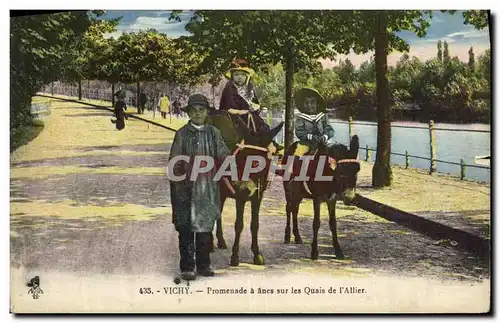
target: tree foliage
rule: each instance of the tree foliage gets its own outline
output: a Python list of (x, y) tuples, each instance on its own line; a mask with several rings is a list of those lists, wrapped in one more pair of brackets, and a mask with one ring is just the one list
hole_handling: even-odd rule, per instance
[(31, 119), (30, 110), (32, 96), (44, 85), (61, 78), (67, 51), (71, 51), (75, 43), (80, 41), (85, 33), (95, 20), (94, 18), (103, 12), (94, 12), (77, 11), (71, 12), (14, 17), (10, 19), (10, 108), (10, 129), (29, 123)]

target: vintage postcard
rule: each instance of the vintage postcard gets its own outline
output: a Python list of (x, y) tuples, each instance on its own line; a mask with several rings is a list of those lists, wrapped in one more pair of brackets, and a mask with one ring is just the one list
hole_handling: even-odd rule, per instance
[(491, 52), (492, 12), (484, 10), (176, 10), (102, 10), (39, 12), (10, 11), (10, 312), (17, 313), (489, 313), (491, 308), (491, 258), (490, 231), (492, 71)]

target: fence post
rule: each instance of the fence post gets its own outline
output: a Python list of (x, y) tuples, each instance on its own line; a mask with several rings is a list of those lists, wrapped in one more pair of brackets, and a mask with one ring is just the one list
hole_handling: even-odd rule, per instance
[(429, 173), (431, 174), (435, 172), (436, 172), (436, 145), (435, 134), (434, 121), (430, 119), (429, 123), (429, 127), (430, 145), (430, 168)]
[(466, 165), (464, 159), (462, 159), (460, 160), (461, 174), (461, 180), (463, 180), (465, 178), (466, 174)]
[(369, 149), (368, 143), (366, 146), (366, 160), (368, 163), (371, 159), (371, 151)]
[(351, 140), (353, 133), (353, 120), (351, 116), (348, 118), (349, 126), (349, 141)]
[(406, 149), (405, 154), (405, 167), (407, 170), (410, 165), (410, 157), (408, 152)]

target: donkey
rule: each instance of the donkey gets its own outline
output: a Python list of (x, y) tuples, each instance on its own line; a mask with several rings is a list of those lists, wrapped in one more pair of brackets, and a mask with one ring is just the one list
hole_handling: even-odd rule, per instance
[[(314, 211), (313, 230), (314, 234), (312, 242), (311, 260), (318, 260), (318, 232), (320, 225), (320, 206), (321, 202), (326, 202), (329, 210), (329, 223), (332, 234), (333, 245), (335, 253), (337, 259), (343, 259), (344, 255), (338, 242), (336, 216), (335, 211), (337, 199), (342, 199), (345, 205), (351, 205), (355, 195), (355, 191), (357, 175), (360, 169), (360, 165), (358, 160), (359, 140), (356, 134), (351, 139), (349, 148), (339, 143), (329, 147), (321, 143), (311, 151), (312, 159), (309, 163), (307, 170), (307, 174), (310, 178), (306, 181), (300, 181), (295, 178), (283, 181), (286, 199), (286, 214), (287, 218), (284, 242), (290, 244), (290, 217), (293, 216), (293, 232), (296, 244), (301, 244), (302, 240), (299, 231), (297, 218), (300, 202), (305, 198), (313, 199)], [(315, 178), (321, 157), (326, 161), (323, 165), (322, 170), (322, 176), (332, 176), (332, 181), (320, 181)], [(291, 149), (290, 147), (285, 154), (284, 161), (288, 158), (293, 157), (290, 153)], [(298, 168), (296, 164), (298, 160), (294, 160), (294, 170)], [(298, 161), (299, 166), (306, 161)]]
[[(244, 167), (249, 157), (256, 156), (262, 157), (267, 161), (264, 167), (260, 172), (249, 174), (249, 181), (245, 182), (232, 183), (224, 179), (220, 181), (221, 213), (227, 198), (234, 198), (236, 203), (235, 237), (230, 264), (230, 266), (239, 266), (239, 248), (240, 238), (243, 228), (243, 224), (244, 208), (247, 201), (251, 202), (251, 228), (252, 241), (251, 248), (254, 256), (252, 261), (257, 265), (265, 265), (264, 257), (260, 251), (258, 243), (259, 215), (260, 207), (264, 192), (268, 186), (268, 174), (271, 161), (270, 154), (266, 148), (280, 131), (284, 123), (282, 123), (267, 132), (255, 134), (251, 133), (244, 123), (238, 120), (237, 124), (233, 124), (227, 112), (218, 110), (211, 113), (208, 122), (220, 129), (221, 133), (229, 148), (233, 150), (233, 154), (235, 157), (238, 174), (238, 179), (242, 176)], [(217, 235), (217, 247), (220, 249), (228, 249), (223, 235), (222, 220), (220, 217), (217, 221), (216, 237)]]

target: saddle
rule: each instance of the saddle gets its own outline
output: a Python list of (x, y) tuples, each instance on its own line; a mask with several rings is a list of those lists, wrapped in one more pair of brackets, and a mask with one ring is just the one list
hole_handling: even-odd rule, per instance
[(226, 144), (231, 151), (235, 150), (237, 148), (237, 144), (240, 143), (243, 137), (239, 129), (239, 125), (235, 124), (233, 120), (228, 112), (224, 110), (211, 110), (207, 118), (207, 123), (212, 125), (219, 129), (224, 140)]

